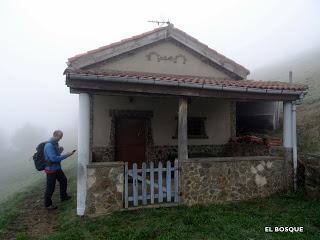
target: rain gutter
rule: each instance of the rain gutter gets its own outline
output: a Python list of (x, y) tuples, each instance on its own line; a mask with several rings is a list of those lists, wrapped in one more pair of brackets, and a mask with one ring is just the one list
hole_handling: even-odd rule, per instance
[(178, 87), (198, 89), (203, 89), (220, 91), (233, 92), (258, 93), (263, 94), (269, 94), (292, 95), (298, 95), (301, 100), (307, 92), (306, 91), (286, 90), (265, 89), (259, 88), (242, 87), (238, 87), (219, 85), (192, 83), (179, 82), (175, 80), (153, 79), (134, 77), (116, 77), (100, 75), (67, 73), (67, 79), (74, 80), (94, 80), (110, 82), (123, 83), (128, 83), (152, 85)]

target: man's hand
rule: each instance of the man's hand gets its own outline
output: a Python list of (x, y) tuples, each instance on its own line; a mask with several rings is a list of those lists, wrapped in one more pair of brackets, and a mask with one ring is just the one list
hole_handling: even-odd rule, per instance
[(64, 149), (61, 145), (59, 148), (59, 152), (62, 153)]
[(73, 155), (76, 151), (77, 150), (73, 150), (73, 151), (68, 153), (69, 156)]

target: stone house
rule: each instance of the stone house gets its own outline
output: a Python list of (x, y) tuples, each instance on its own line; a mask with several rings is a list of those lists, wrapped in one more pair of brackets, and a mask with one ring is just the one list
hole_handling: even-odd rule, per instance
[[(145, 164), (178, 160), (179, 165), (178, 196), (177, 204), (188, 204), (235, 200), (264, 196), (280, 191), (286, 191), (294, 185), (293, 179), (296, 160), (295, 101), (301, 100), (306, 92), (307, 86), (278, 82), (247, 80), (248, 70), (170, 24), (169, 25), (69, 58), (65, 72), (67, 85), (72, 93), (79, 94), (78, 168), (77, 185), (77, 215), (97, 215), (124, 208), (124, 170), (125, 164), (130, 169), (136, 163), (138, 168)], [(244, 109), (246, 102), (261, 104), (279, 102), (284, 102), (284, 132), (283, 147), (268, 149), (238, 156), (233, 149), (226, 148), (230, 139), (237, 135), (237, 105)]]

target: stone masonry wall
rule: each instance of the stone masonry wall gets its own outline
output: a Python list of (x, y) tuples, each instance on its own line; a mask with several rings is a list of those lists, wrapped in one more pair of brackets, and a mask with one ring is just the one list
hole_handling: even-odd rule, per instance
[(254, 157), (219, 158), (197, 159), (190, 159), (180, 163), (181, 168), (180, 177), (180, 190), (182, 203), (189, 205), (200, 203), (204, 203), (228, 201), (240, 200), (267, 196), (274, 193), (286, 191), (291, 188), (292, 182), (287, 180), (286, 176), (290, 171), (290, 164), (286, 164), (285, 157), (277, 157), (258, 156)]
[[(255, 156), (233, 157), (190, 158), (186, 161), (180, 162), (179, 181), (180, 203), (190, 205), (217, 202), (243, 200), (258, 197), (263, 197), (280, 192), (286, 192), (292, 189), (293, 184), (292, 177), (292, 162), (289, 148), (287, 152), (280, 148), (278, 153), (273, 153), (277, 156)], [(106, 214), (123, 209), (123, 189), (124, 183), (123, 178), (124, 164), (121, 162), (98, 162), (89, 164), (87, 168), (87, 187), (86, 214), (90, 216), (96, 216)]]
[(87, 172), (87, 189), (86, 210), (86, 214), (93, 216), (107, 214), (121, 209), (123, 205), (122, 201), (123, 189), (123, 172), (124, 166), (122, 162), (110, 162), (106, 163), (93, 163), (88, 165)]
[[(188, 153), (190, 158), (199, 157), (225, 157), (248, 156), (258, 156), (279, 155), (283, 155), (283, 149), (277, 150), (278, 152), (264, 145), (241, 143), (243, 144), (233, 144), (229, 144), (213, 145), (188, 145)], [(146, 152), (146, 162), (152, 161), (156, 163), (160, 161), (165, 162), (177, 158), (178, 150), (178, 145), (154, 145), (152, 144), (147, 147)], [(115, 162), (115, 156), (114, 151), (112, 147), (108, 146), (109, 147), (93, 147), (93, 162)]]

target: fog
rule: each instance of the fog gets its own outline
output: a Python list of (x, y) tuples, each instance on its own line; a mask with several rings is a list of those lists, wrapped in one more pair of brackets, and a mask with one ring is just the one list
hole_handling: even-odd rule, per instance
[(168, 20), (181, 29), (217, 51), (234, 60), (252, 71), (259, 68), (282, 61), (319, 46), (320, 34), (320, 23), (319, 18), (320, 2), (316, 0), (297, 1), (291, 0), (278, 1), (274, 0), (264, 1), (243, 0), (207, 1), (105, 1), (93, 0), (89, 1), (71, 0), (67, 1), (57, 0), (53, 1), (35, 0), (0, 0), (0, 72), (1, 85), (0, 104), (1, 123), (0, 127), (1, 161), (14, 161), (12, 155), (20, 152), (19, 157), (14, 157), (15, 160), (26, 160), (34, 150), (36, 143), (42, 140), (46, 140), (54, 129), (61, 129), (66, 132), (65, 137), (71, 145), (76, 142), (75, 137), (78, 110), (77, 95), (70, 94), (63, 75), (68, 57), (156, 28), (157, 24), (149, 23), (148, 20)]
[(169, 20), (177, 27), (197, 38), (219, 52), (243, 65), (252, 71), (257, 68), (288, 58), (305, 50), (315, 47), (320, 41), (319, 1), (193, 1), (189, 3), (182, 1), (66, 1), (59, 0), (55, 1), (32, 0), (28, 1), (2, 0), (0, 4), (0, 46), (1, 92), (0, 96), (1, 104), (1, 132), (5, 132), (10, 135), (16, 129), (28, 122), (49, 130), (71, 126), (76, 122), (77, 106), (77, 96), (69, 94), (63, 74), (68, 57), (155, 28), (156, 24), (149, 23), (148, 20)]

